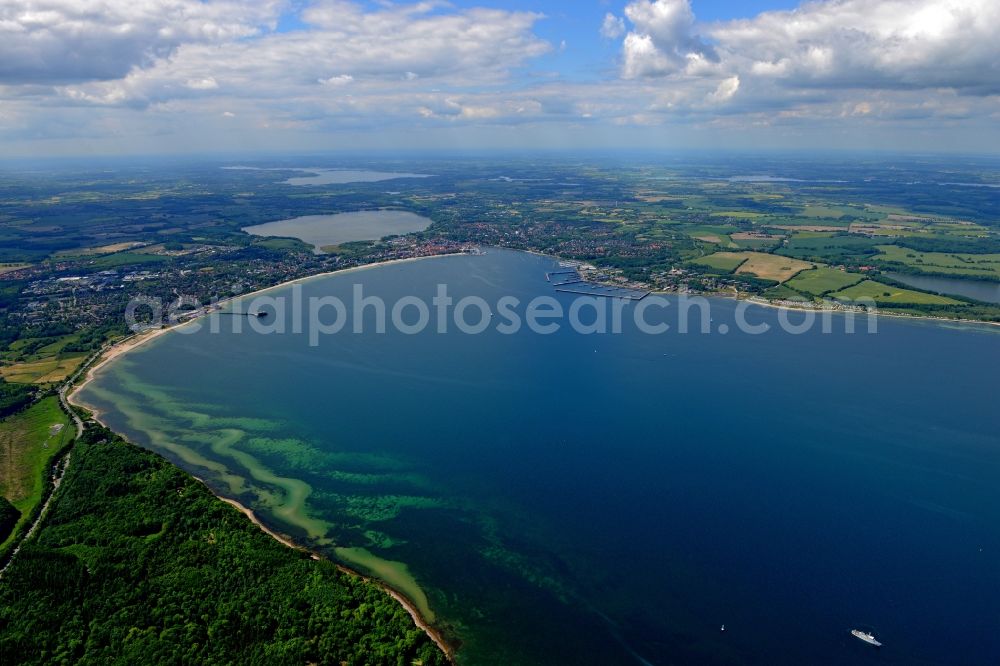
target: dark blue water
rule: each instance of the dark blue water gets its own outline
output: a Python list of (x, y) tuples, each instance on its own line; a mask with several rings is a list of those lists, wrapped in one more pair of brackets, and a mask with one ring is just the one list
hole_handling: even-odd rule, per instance
[[(1000, 336), (988, 330), (882, 318), (874, 335), (860, 319), (852, 336), (836, 316), (830, 332), (739, 334), (734, 301), (712, 300), (712, 334), (677, 331), (677, 304), (647, 311), (675, 325), (664, 335), (642, 335), (630, 322), (636, 304), (626, 305), (621, 335), (580, 335), (565, 326), (553, 335), (484, 333), (332, 335), (312, 349), (305, 334), (171, 334), (111, 365), (84, 394), (116, 429), (167, 455), (220, 490), (251, 504), (274, 526), (337, 556), (336, 547), (357, 547), (386, 562), (404, 563), (441, 625), (461, 644), (460, 660), (470, 664), (556, 663), (979, 664), (1000, 662), (1000, 419), (995, 398)], [(440, 283), (455, 297), (552, 296), (568, 308), (574, 296), (556, 293), (543, 277), (554, 262), (527, 254), (491, 250), (487, 256), (441, 258), (340, 275), (306, 283), (302, 296), (338, 295), (348, 301), (354, 283), (390, 301), (413, 293), (429, 300)], [(873, 629), (886, 646), (877, 652), (848, 635), (852, 627)], [(744, 317), (778, 328), (780, 311), (753, 306)]]
[(944, 295), (957, 295), (975, 299), (983, 302), (1000, 304), (1000, 283), (977, 280), (968, 280), (911, 274), (889, 273), (889, 277), (903, 284)]

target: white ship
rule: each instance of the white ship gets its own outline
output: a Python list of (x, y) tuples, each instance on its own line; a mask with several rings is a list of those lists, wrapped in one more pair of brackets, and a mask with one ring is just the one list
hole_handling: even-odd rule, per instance
[(872, 633), (855, 629), (851, 631), (852, 635), (861, 640), (876, 647), (881, 647), (882, 643), (878, 641)]

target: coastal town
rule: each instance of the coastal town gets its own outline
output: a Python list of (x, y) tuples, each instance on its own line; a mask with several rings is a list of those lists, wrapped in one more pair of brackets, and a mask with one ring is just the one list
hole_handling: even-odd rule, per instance
[[(36, 495), (5, 515), (0, 505), (0, 526), (7, 526), (7, 558), (48, 513), (54, 490), (80, 462), (68, 466), (73, 417), (86, 424), (78, 451), (82, 459), (107, 453), (96, 444), (121, 441), (103, 426), (104, 410), (71, 397), (116, 359), (161, 337), (175, 325), (226, 310), (233, 299), (315, 276), (334, 278), (343, 270), (446, 255), (464, 255), (473, 261), (502, 261), (503, 249), (540, 254), (546, 268), (531, 274), (541, 293), (569, 298), (584, 296), (638, 304), (652, 294), (713, 296), (739, 299), (757, 307), (864, 315), (872, 313), (983, 323), (1000, 320), (1000, 304), (953, 291), (942, 293), (906, 285), (910, 276), (953, 279), (978, 290), (1000, 278), (999, 240), (987, 213), (969, 209), (963, 219), (938, 211), (898, 212), (894, 191), (826, 192), (823, 187), (765, 183), (657, 180), (645, 173), (563, 174), (565, 182), (588, 180), (589, 198), (541, 179), (501, 179), (481, 171), (472, 185), (466, 169), (447, 170), (439, 164), (425, 170), (445, 174), (431, 179), (400, 179), (390, 193), (377, 184), (346, 184), (306, 190), (284, 184), (283, 174), (217, 169), (214, 188), (235, 193), (212, 217), (178, 215), (200, 199), (143, 199), (150, 226), (136, 225), (137, 211), (121, 216), (126, 221), (32, 235), (16, 224), (7, 229), (15, 238), (0, 269), (0, 407), (22, 433), (38, 419), (46, 425), (42, 467), (49, 470)], [(338, 196), (366, 200), (365, 211), (409, 210), (424, 217), (426, 229), (315, 247), (294, 235), (250, 236), (243, 228), (294, 212), (312, 216), (356, 205), (336, 203)], [(399, 649), (430, 664), (457, 652), (456, 632), (427, 620), (429, 605), (416, 578), (395, 571), (383, 586), (401, 606), (395, 623), (415, 621), (424, 633)], [(394, 500), (360, 496), (344, 505), (326, 506), (326, 513), (346, 510), (357, 527), (345, 534), (374, 550), (397, 548), (394, 537), (380, 532), (379, 523)], [(307, 546), (318, 560), (324, 545), (276, 531), (275, 527), (313, 524), (276, 521), (264, 508), (228, 498), (284, 542)], [(341, 572), (363, 573), (369, 581), (396, 564), (365, 551), (340, 551)], [(23, 203), (6, 207), (7, 218), (44, 220), (58, 211), (47, 204)], [(503, 563), (520, 562), (520, 557), (494, 544), (483, 550)], [(130, 210), (136, 191), (116, 203), (112, 195), (97, 208)], [(557, 580), (560, 575), (544, 566), (523, 569), (536, 580)], [(248, 208), (241, 193), (255, 186), (265, 195), (259, 207)], [(177, 441), (169, 448), (181, 461), (203, 455)], [(281, 497), (290, 491), (254, 481), (263, 497)], [(233, 311), (267, 321), (267, 309)], [(239, 198), (242, 213), (232, 216), (230, 205)], [(141, 190), (138, 178), (119, 187)], [(265, 442), (271, 436), (262, 430), (252, 441)], [(421, 507), (427, 498), (406, 496)], [(334, 475), (340, 484), (357, 477)]]
[(995, 406), (1000, 315), (1000, 1), (983, 0), (3, 0), (0, 4), (0, 666), (835, 666), (1000, 664), (1000, 414)]

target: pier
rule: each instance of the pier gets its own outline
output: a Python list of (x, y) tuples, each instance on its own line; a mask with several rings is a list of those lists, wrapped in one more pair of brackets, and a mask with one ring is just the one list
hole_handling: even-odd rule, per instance
[(251, 312), (243, 313), (245, 312), (225, 311), (218, 311), (213, 314), (239, 316), (262, 318), (268, 316), (266, 311)]
[(556, 276), (569, 275), (575, 275), (579, 278), (579, 271), (575, 269), (571, 270), (565, 270), (549, 272), (545, 274), (546, 280), (552, 282), (553, 278), (562, 279)]
[(621, 287), (589, 282), (581, 280), (578, 287), (568, 288), (556, 286), (557, 292), (612, 298), (617, 298), (635, 301), (641, 301), (652, 292), (639, 290), (626, 287)]
[[(650, 291), (595, 282), (590, 279), (583, 277), (579, 267), (570, 269), (547, 272), (545, 276), (547, 281), (551, 283), (557, 292), (614, 298), (636, 301), (640, 301), (650, 294)], [(607, 279), (607, 274), (589, 271), (590, 278)], [(566, 266), (562, 262), (559, 267)]]

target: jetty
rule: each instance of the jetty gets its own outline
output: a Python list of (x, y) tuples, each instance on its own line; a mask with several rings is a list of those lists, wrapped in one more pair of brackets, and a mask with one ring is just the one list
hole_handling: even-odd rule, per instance
[(581, 280), (576, 283), (572, 283), (572, 289), (557, 285), (555, 290), (559, 292), (611, 298), (616, 298), (634, 301), (641, 301), (652, 292), (648, 291), (639, 290), (627, 287), (623, 287), (591, 282)]
[[(625, 286), (613, 285), (595, 281), (591, 278), (608, 279), (604, 273), (598, 273), (589, 279), (583, 276), (579, 266), (571, 269), (546, 272), (545, 276), (546, 280), (551, 283), (557, 292), (578, 294), (611, 298), (619, 298), (627, 300), (640, 301), (650, 294), (650, 291)], [(560, 267), (564, 266), (561, 262)]]
[(258, 318), (262, 318), (268, 316), (268, 313), (265, 311), (247, 312), (223, 311), (219, 311), (214, 314), (224, 315), (239, 316), (253, 317)]
[(554, 279), (559, 280), (566, 279), (558, 276), (564, 276), (569, 275), (579, 277), (579, 272), (576, 268), (571, 270), (566, 270), (547, 272), (545, 275), (547, 281), (552, 282)]

